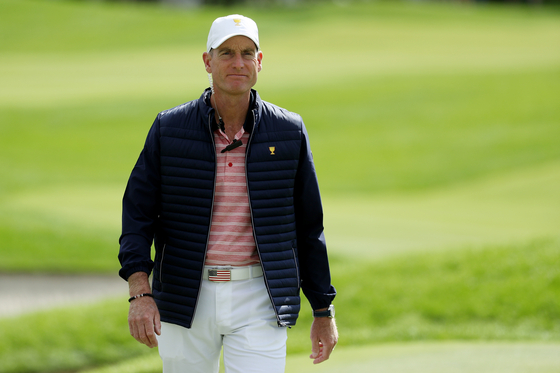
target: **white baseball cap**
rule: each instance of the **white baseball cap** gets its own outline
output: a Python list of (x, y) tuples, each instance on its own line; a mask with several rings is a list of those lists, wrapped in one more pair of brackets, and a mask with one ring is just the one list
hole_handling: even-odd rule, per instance
[(234, 15), (230, 15), (218, 18), (213, 22), (208, 36), (207, 47), (207, 52), (220, 46), (220, 45), (231, 37), (240, 35), (245, 36), (252, 40), (256, 45), (257, 49), (259, 49), (259, 45), (258, 28), (255, 22), (251, 18), (236, 14)]

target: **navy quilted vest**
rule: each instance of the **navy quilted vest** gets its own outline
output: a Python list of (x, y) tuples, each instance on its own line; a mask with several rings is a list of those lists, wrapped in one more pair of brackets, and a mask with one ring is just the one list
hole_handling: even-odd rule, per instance
[[(215, 151), (210, 120), (214, 110), (207, 104), (208, 90), (199, 99), (160, 113), (155, 121), (136, 169), (157, 169), (151, 176), (135, 177), (133, 172), (125, 193), (123, 215), (123, 234), (121, 238), (121, 275), (125, 278), (136, 270), (146, 270), (141, 266), (153, 266), (153, 292), (163, 321), (190, 327), (195, 317), (196, 308), (210, 228), (216, 172)], [(319, 193), (303, 123), (300, 116), (261, 100), (253, 90), (253, 106), (246, 129), (251, 134), (247, 149), (247, 184), (255, 239), (270, 297), (276, 312), (279, 326), (295, 325), (300, 308), (300, 284), (314, 308), (328, 305), (334, 297), (335, 291), (331, 284), (322, 229), (322, 212)], [(128, 264), (139, 245), (144, 246), (155, 235), (155, 257), (153, 263), (147, 258), (135, 265)], [(146, 202), (146, 206), (131, 206), (132, 213), (126, 213), (128, 195), (135, 195), (134, 200), (156, 200), (153, 204)], [(306, 247), (303, 255), (298, 252), (298, 243)], [(305, 267), (304, 276), (300, 277), (299, 262)], [(319, 268), (316, 274), (310, 268)], [(303, 173), (302, 166), (309, 170)], [(153, 225), (149, 222), (153, 214)], [(311, 207), (304, 207), (303, 201)], [(316, 263), (311, 262), (312, 254)]]

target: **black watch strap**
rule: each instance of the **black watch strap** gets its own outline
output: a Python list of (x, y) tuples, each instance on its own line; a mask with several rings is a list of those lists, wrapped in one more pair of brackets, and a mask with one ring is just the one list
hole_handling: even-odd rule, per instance
[(313, 316), (316, 317), (323, 317), (334, 318), (335, 313), (333, 305), (330, 305), (327, 310), (321, 311), (313, 311)]

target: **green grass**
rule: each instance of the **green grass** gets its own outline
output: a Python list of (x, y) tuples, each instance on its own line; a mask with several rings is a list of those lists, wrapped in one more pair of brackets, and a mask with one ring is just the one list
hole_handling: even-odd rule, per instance
[[(331, 258), (341, 339), (335, 357), (322, 370), (408, 371), (449, 372), (555, 371), (560, 363), (551, 357), (558, 350), (560, 292), (559, 251), (560, 201), (560, 105), (560, 48), (560, 14), (556, 8), (512, 6), (384, 2), (306, 5), (292, 8), (178, 9), (131, 3), (17, 0), (0, 0), (0, 43), (0, 271), (6, 272), (116, 273), (121, 197), (129, 174), (157, 112), (198, 97), (207, 84), (201, 58), (210, 21), (224, 13), (240, 12), (258, 20), (265, 57), (257, 89), (263, 98), (302, 114), (309, 130), (325, 206), (325, 227)], [(62, 372), (107, 366), (97, 373), (121, 372), (150, 373), (160, 370), (159, 359), (128, 336), (125, 302), (114, 300), (91, 307), (68, 308), (0, 320), (0, 372)], [(309, 307), (305, 305), (299, 325), (290, 330), (288, 372), (314, 371), (308, 360)], [(539, 366), (510, 358), (526, 350), (538, 355)], [(487, 371), (474, 364), (471, 355), (460, 354), (466, 349), (486, 363)], [(448, 342), (456, 339), (473, 341), (465, 346)], [(421, 341), (446, 341), (433, 345)]]
[(84, 307), (72, 307), (18, 317), (0, 319), (0, 328), (4, 337), (0, 343), (0, 373), (28, 372), (48, 372), (75, 371), (84, 367), (107, 364), (141, 354), (144, 348), (129, 336), (127, 320), (127, 301), (117, 303), (113, 301), (100, 303), (94, 306)]
[(377, 260), (410, 252), (447, 251), (468, 246), (475, 247), (523, 242), (542, 237), (558, 237), (558, 228), (560, 220), (560, 194), (557, 189), (560, 184), (560, 163), (556, 161), (539, 166), (522, 169), (452, 186), (423, 191), (384, 194), (372, 196), (334, 195), (330, 194), (325, 197), (325, 218), (326, 236), (332, 252), (340, 251), (355, 258)]
[[(560, 69), (544, 69), (537, 72), (493, 73), (470, 73), (462, 72), (452, 75), (403, 76), (387, 78), (358, 77), (343, 84), (323, 86), (315, 105), (300, 108), (311, 120), (312, 141), (320, 143), (317, 156), (318, 172), (329, 193), (380, 193), (438, 188), (513, 170), (533, 166), (560, 157), (560, 150), (555, 139), (560, 138), (560, 127), (556, 124), (560, 113), (555, 98), (559, 92)], [(338, 92), (335, 97), (329, 92)]]
[[(505, 372), (526, 373), (550, 373), (557, 372), (560, 362), (559, 345), (547, 343), (482, 343), (450, 342), (432, 343), (406, 343), (364, 346), (353, 348), (338, 347), (328, 362), (320, 365), (313, 365), (306, 354), (288, 356), (285, 372), (294, 373), (339, 373), (343, 371), (380, 372), (393, 373), (407, 372), (414, 373), (501, 373)], [(144, 357), (132, 359), (117, 365), (85, 371), (84, 373), (161, 373), (161, 361), (155, 353)]]
[(350, 315), (354, 309), (364, 310), (359, 317), (340, 319), (341, 328), (346, 330), (351, 344), (361, 338), (365, 341), (386, 341), (454, 339), (472, 339), (555, 339), (560, 329), (560, 302), (557, 296), (560, 292), (560, 274), (555, 265), (560, 258), (560, 242), (544, 240), (524, 245), (499, 247), (490, 249), (457, 251), (449, 253), (412, 255), (406, 257), (367, 266), (356, 266), (354, 262), (347, 267), (342, 266), (335, 269), (344, 273), (371, 272), (366, 281), (357, 282), (347, 277), (341, 294), (342, 312)]
[[(351, 258), (341, 259), (340, 255), (333, 256), (333, 275), (340, 292), (335, 301), (338, 315), (338, 325), (342, 333), (340, 346), (387, 342), (433, 340), (558, 340), (560, 329), (560, 273), (556, 264), (560, 258), (560, 240), (541, 240), (524, 244), (440, 252), (410, 254), (367, 264)], [(311, 321), (310, 312), (307, 307), (298, 322), (306, 327), (297, 327), (290, 331), (290, 351), (295, 353), (308, 351), (308, 326)]]
[[(348, 231), (336, 227), (378, 222), (375, 212), (388, 195), (406, 195), (395, 205), (407, 208), (408, 194), (434, 193), (494, 177), (544, 167), (560, 159), (557, 97), (560, 93), (560, 50), (551, 47), (560, 39), (559, 13), (543, 8), (459, 6), (455, 4), (418, 4), (378, 3), (342, 6), (324, 5), (291, 9), (238, 9), (260, 20), (265, 60), (258, 87), (263, 98), (302, 113), (308, 126), (325, 201), (345, 213), (349, 204), (366, 212), (357, 223), (334, 218), (328, 237), (334, 249), (346, 250)], [(118, 266), (114, 259), (121, 194), (155, 113), (198, 96), (207, 83), (201, 60), (207, 25), (222, 10), (213, 9), (186, 11), (145, 5), (4, 0), (0, 2), (1, 28), (12, 37), (2, 39), (0, 66), (0, 163), (0, 239), (18, 245), (19, 250), (0, 249), (3, 256), (0, 271), (77, 271), (114, 272)], [(523, 223), (526, 212), (549, 208), (550, 202), (542, 199), (539, 205), (518, 210), (516, 227)], [(433, 235), (438, 247), (465, 244), (464, 240), (450, 242), (451, 233)], [(384, 243), (389, 249), (405, 240), (424, 249), (433, 243), (403, 238)], [(352, 233), (357, 250), (362, 250), (372, 237)], [(501, 242), (519, 229), (504, 229), (492, 241)], [(555, 224), (537, 213), (534, 226)], [(540, 195), (539, 191), (526, 188), (522, 199)], [(456, 209), (469, 208), (471, 201), (463, 201)], [(536, 232), (525, 228), (525, 240)], [(492, 237), (491, 232), (482, 236), (481, 243)], [(351, 37), (360, 34), (367, 42)], [(433, 229), (442, 221), (435, 219)]]
[(357, 372), (363, 372), (372, 373), (376, 372), (395, 373), (407, 372), (412, 373), (501, 373), (505, 372), (528, 373), (550, 373), (557, 372), (560, 365), (559, 352), (560, 348), (559, 344), (527, 343), (482, 343), (449, 342), (445, 343), (408, 343), (377, 345), (349, 349), (337, 348), (331, 359), (326, 363), (314, 367), (305, 354), (288, 358), (285, 372), (294, 373), (309, 373), (320, 372), (324, 373)]
[[(341, 336), (339, 347), (391, 342), (452, 340), (495, 341), (560, 341), (560, 273), (557, 268), (560, 257), (560, 241), (543, 240), (523, 245), (434, 253), (416, 254), (375, 263), (366, 264), (337, 255), (333, 256), (333, 274), (340, 293), (336, 300), (338, 320)], [(93, 306), (52, 311), (0, 320), (3, 337), (0, 341), (0, 373), (31, 372), (53, 372), (114, 363), (133, 356), (147, 353), (147, 348), (139, 344), (129, 336), (126, 321), (127, 303), (121, 299)], [(288, 354), (293, 355), (308, 353), (311, 345), (308, 338), (311, 311), (305, 306), (297, 326), (289, 330)]]

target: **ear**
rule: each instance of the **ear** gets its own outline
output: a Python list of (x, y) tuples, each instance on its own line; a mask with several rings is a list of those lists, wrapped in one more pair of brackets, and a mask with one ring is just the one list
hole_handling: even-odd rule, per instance
[(260, 50), (257, 54), (258, 70), (259, 73), (262, 69), (262, 66), (263, 52), (261, 51)]
[(202, 55), (205, 67), (207, 73), (211, 73), (212, 72), (210, 64), (210, 62), (212, 58), (211, 54), (207, 52), (204, 52), (203, 55)]

